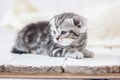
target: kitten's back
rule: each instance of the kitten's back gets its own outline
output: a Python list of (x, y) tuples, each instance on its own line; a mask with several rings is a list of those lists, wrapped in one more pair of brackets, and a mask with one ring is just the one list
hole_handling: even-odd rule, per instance
[(40, 45), (41, 41), (45, 41), (47, 36), (48, 36), (49, 32), (48, 34), (49, 30), (49, 22), (45, 21), (44, 22), (32, 23), (28, 25), (19, 32), (16, 40), (16, 43), (11, 52), (14, 53), (20, 54), (25, 53), (31, 53), (32, 51), (33, 50), (39, 47), (40, 47)]

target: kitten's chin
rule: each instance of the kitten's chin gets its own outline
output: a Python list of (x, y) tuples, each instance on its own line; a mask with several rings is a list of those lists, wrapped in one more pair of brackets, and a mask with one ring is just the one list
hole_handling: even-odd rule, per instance
[(73, 40), (71, 39), (64, 39), (57, 41), (58, 40), (54, 40), (55, 42), (56, 43), (62, 46), (68, 46), (72, 44), (73, 42)]
[(71, 44), (69, 43), (60, 43), (60, 42), (57, 44), (64, 46), (69, 46)]

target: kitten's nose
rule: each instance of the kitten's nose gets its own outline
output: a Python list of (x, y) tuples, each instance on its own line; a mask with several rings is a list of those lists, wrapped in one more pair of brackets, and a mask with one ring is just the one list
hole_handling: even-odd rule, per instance
[(59, 36), (55, 39), (58, 40), (60, 39), (60, 36)]
[(59, 40), (59, 37), (57, 37), (56, 40)]

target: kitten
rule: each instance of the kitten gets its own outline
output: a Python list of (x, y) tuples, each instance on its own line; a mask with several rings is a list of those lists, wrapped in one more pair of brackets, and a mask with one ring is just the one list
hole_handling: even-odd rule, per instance
[(18, 33), (18, 37), (17, 38), (16, 43), (12, 51), (14, 53), (31, 53), (46, 54), (50, 56), (61, 57), (69, 57), (79, 59), (86, 57), (89, 58), (93, 57), (93, 53), (85, 49), (86, 45), (87, 37), (87, 29), (85, 25), (85, 19), (79, 15), (72, 13), (65, 13), (54, 16), (50, 21), (51, 22), (43, 22), (33, 23), (28, 25)]

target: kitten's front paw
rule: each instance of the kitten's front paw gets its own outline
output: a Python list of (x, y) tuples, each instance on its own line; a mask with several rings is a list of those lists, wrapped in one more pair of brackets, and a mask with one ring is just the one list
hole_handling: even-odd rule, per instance
[(65, 56), (66, 57), (68, 57), (76, 59), (80, 59), (84, 58), (84, 56), (82, 52), (76, 51), (75, 52), (70, 54), (70, 53)]

